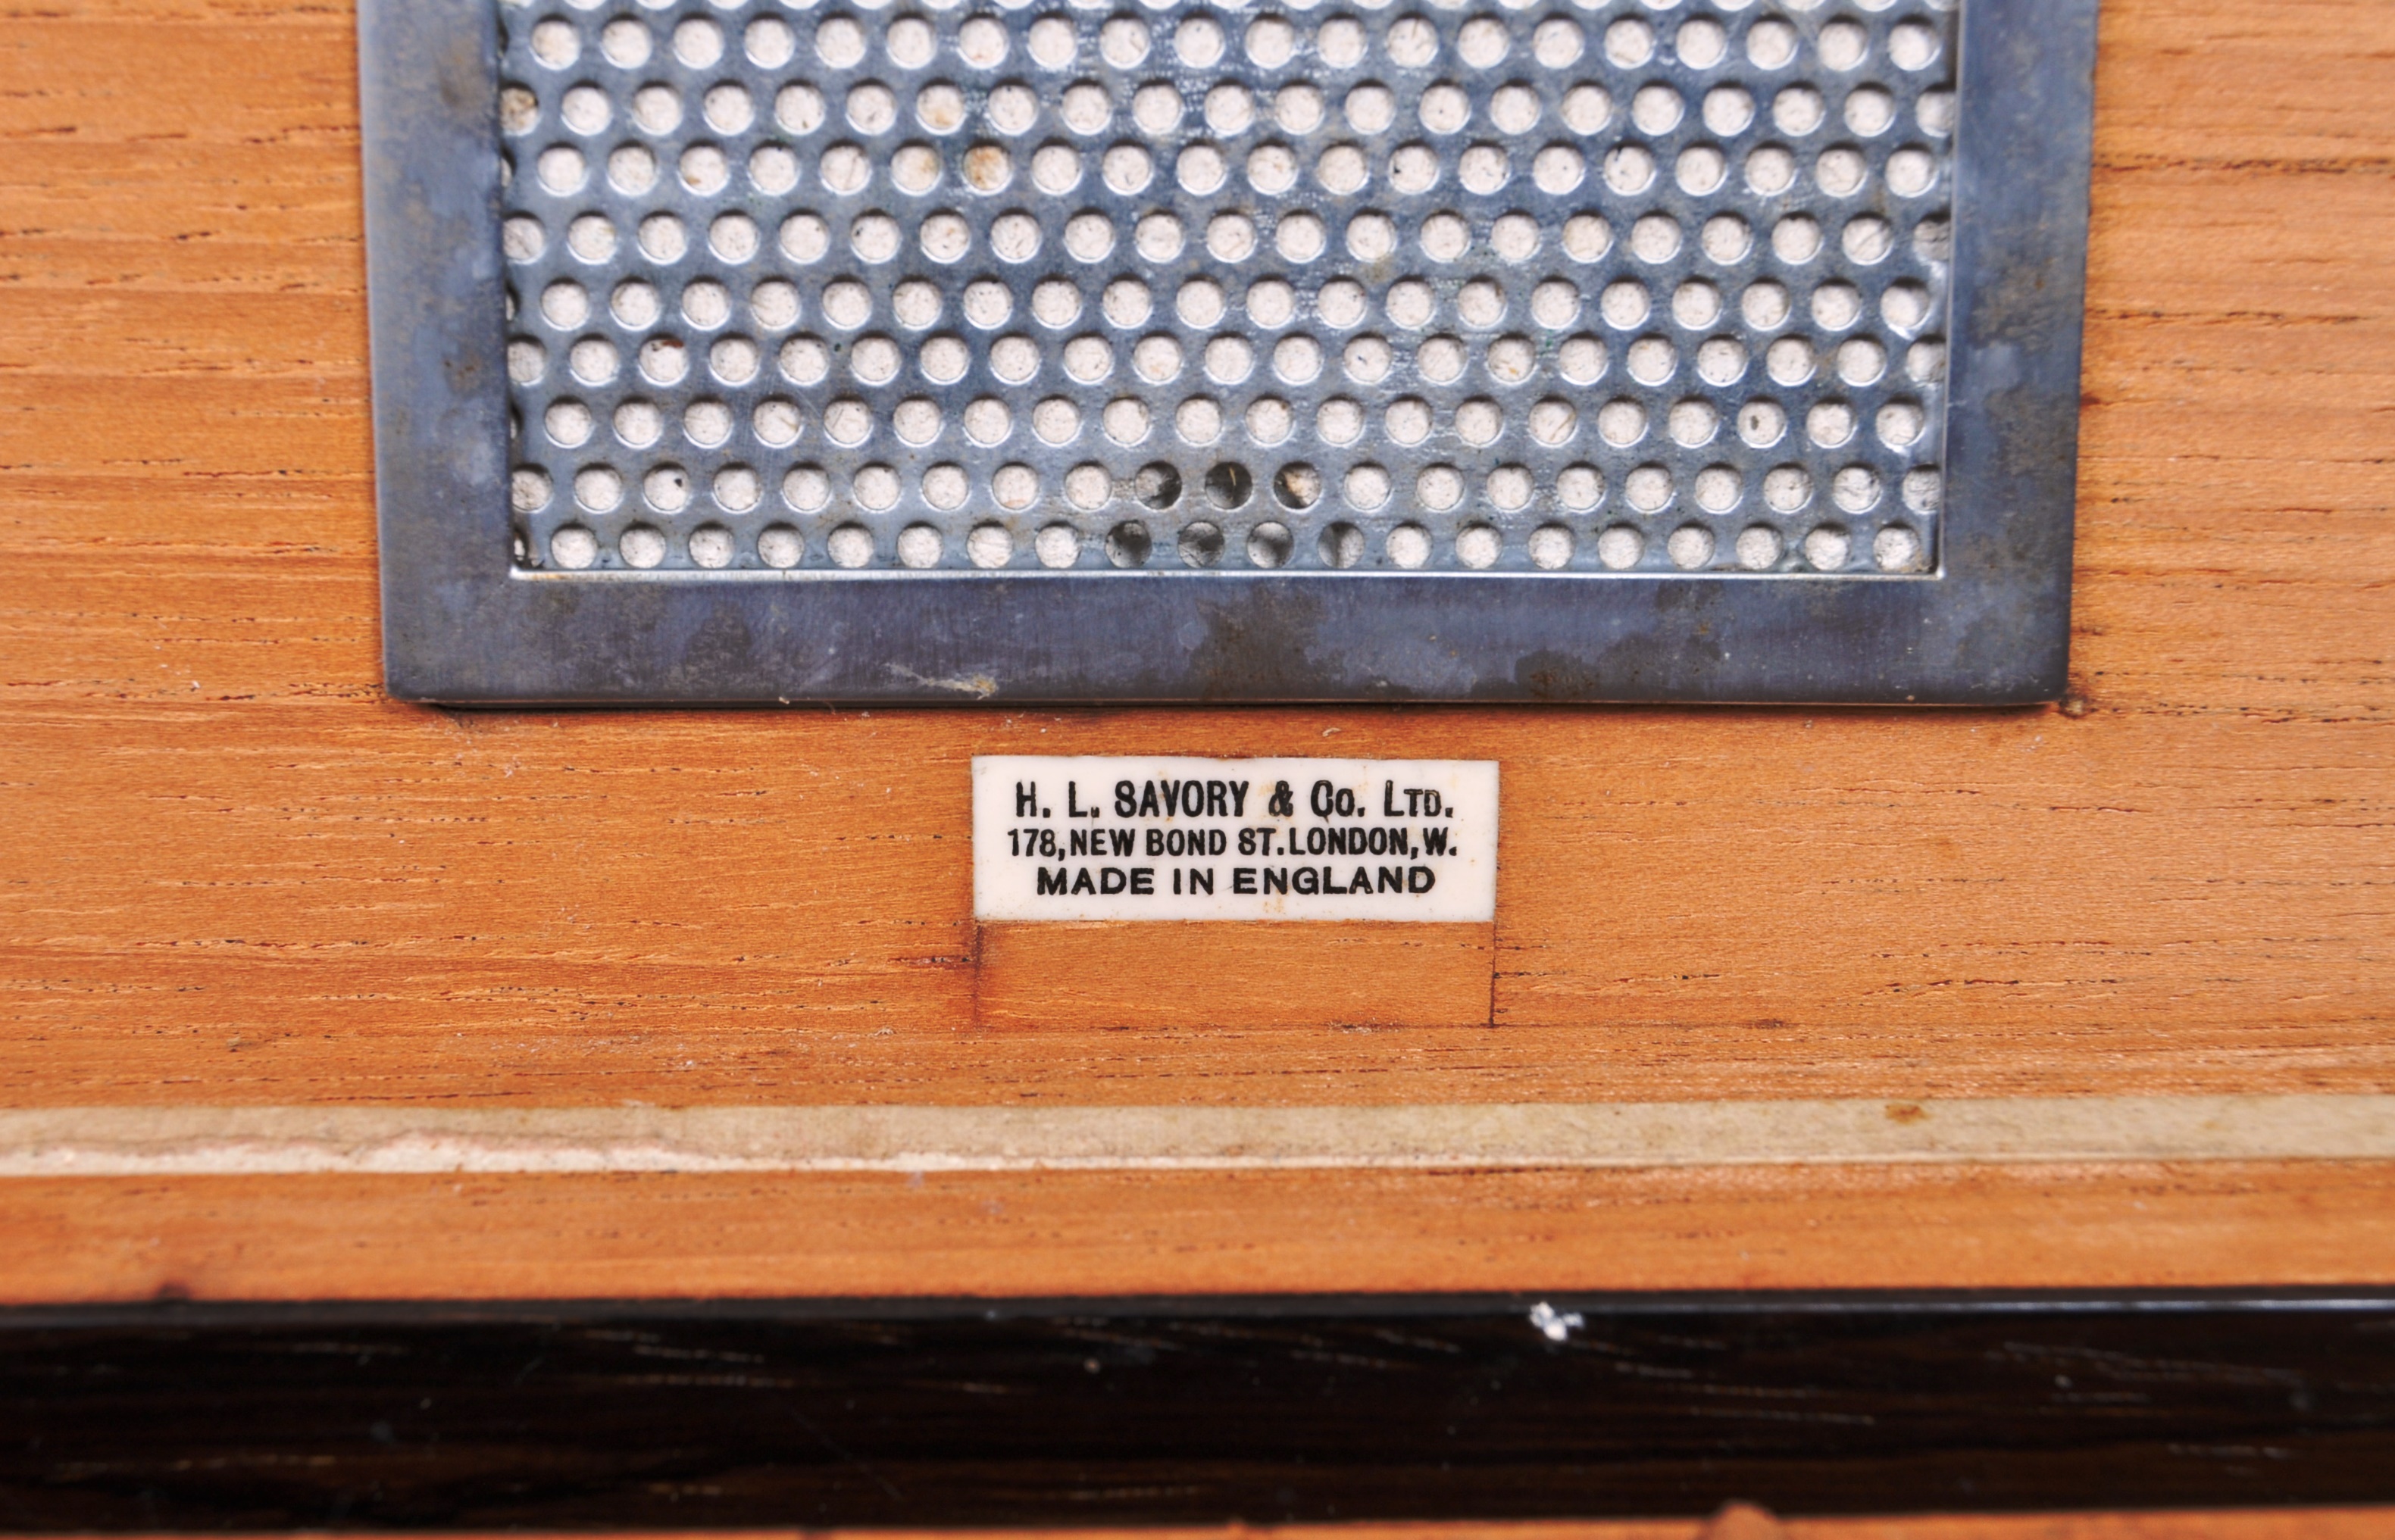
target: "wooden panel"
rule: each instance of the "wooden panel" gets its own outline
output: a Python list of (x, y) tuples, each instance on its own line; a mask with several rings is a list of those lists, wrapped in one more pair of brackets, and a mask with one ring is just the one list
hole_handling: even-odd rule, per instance
[[(2395, 1523), (2395, 1511), (2382, 1508), (2314, 1508), (2111, 1513), (1944, 1514), (1917, 1516), (1780, 1519), (1749, 1505), (1731, 1505), (1711, 1520), (1409, 1522), (1179, 1527), (1020, 1529), (1005, 1532), (1020, 1540), (2380, 1540)], [(712, 1531), (649, 1534), (648, 1540), (979, 1540), (988, 1530)], [(501, 1531), (508, 1540), (566, 1540), (536, 1531)], [(456, 1540), (499, 1540), (499, 1536), (460, 1533)]]
[[(1009, 1531), (1020, 1540), (2380, 1540), (2395, 1523), (2395, 1512), (2381, 1508), (2179, 1511), (2139, 1513), (1939, 1514), (1916, 1516), (1780, 1519), (1750, 1505), (1739, 1504), (1706, 1520), (1663, 1520), (1612, 1521), (1355, 1522), (1333, 1525), (1238, 1525), (1217, 1528), (1162, 1526), (1131, 1529), (1078, 1528)], [(987, 1531), (873, 1530), (802, 1532), (822, 1540), (851, 1540), (861, 1533), (881, 1540), (976, 1540)], [(705, 1531), (688, 1534), (651, 1534), (651, 1540), (793, 1540), (782, 1532)], [(507, 1540), (564, 1540), (535, 1532), (509, 1531)], [(497, 1540), (496, 1536), (460, 1533), (456, 1540)]]
[[(1714, 1519), (1695, 1525), (1685, 1520), (1548, 1523), (1401, 1524), (1362, 1523), (1330, 1526), (1241, 1526), (1229, 1530), (1055, 1531), (1039, 1538), (1088, 1540), (1240, 1540), (1268, 1535), (1279, 1540), (2380, 1540), (2395, 1523), (2395, 1512), (2381, 1508), (2159, 1512), (2137, 1514), (2072, 1513), (1779, 1519), (1748, 1505), (1732, 1505)], [(876, 1530), (877, 1540), (959, 1540), (961, 1535)]]
[(2390, 1302), (2184, 1299), (2163, 1309), (1982, 1296), (1925, 1299), (1625, 1301), (1619, 1296), (1421, 1300), (1371, 1298), (905, 1305), (568, 1302), (149, 1307), (0, 1315), (0, 1372), (20, 1392), (0, 1401), (0, 1486), (20, 1532), (307, 1530), (338, 1515), (343, 1531), (758, 1529), (802, 1517), (822, 1530), (1056, 1524), (1196, 1526), (1227, 1520), (1714, 1519), (1717, 1540), (1758, 1540), (1759, 1511), (1723, 1512), (1734, 1495), (1803, 1514), (1903, 1513), (1955, 1504), (2018, 1512), (2084, 1506), (2366, 1504), (2384, 1494), (2395, 1437), (2385, 1413)]
[(0, 1180), (0, 1301), (205, 1298), (419, 1298), (860, 1295), (974, 1296), (1394, 1291), (2293, 1285), (2395, 1278), (2395, 1163), (1965, 1168), (1870, 1166), (1649, 1171), (919, 1173), (912, 1177), (695, 1175), (175, 1178)]
[[(379, 694), (351, 14), (290, 0), (71, 0), (0, 18), (0, 772), (14, 838), (0, 855), (0, 1102), (86, 1103), (1350, 1102), (2395, 1089), (2386, 982), (2395, 963), (2395, 9), (2377, 0), (2106, 0), (2071, 701), (2020, 712), (1375, 709), (715, 714), (454, 713), (393, 705)], [(1653, 1228), (1587, 1227), (1577, 1194), (1621, 1191), (1629, 1177), (958, 1178), (961, 1218), (926, 1240), (882, 1185), (815, 1178), (0, 1182), (0, 1204), (50, 1242), (7, 1260), (10, 1296), (662, 1287), (1375, 1287), (1632, 1281), (1682, 1284), (2395, 1277), (2368, 1221), (2381, 1176), (2327, 1165), (2171, 1178), (2138, 1170), (1952, 1176), (1806, 1172), (1654, 1177)], [(1178, 954), (1146, 932), (975, 933), (969, 912), (965, 760), (975, 752), (1442, 755), (1502, 759), (1506, 783), (1498, 922), (1478, 936), (1306, 926), (1208, 937)], [(1078, 955), (1107, 958), (1106, 990), (1059, 984)], [(968, 1222), (978, 1203), (1040, 1222)]]
[[(1189, 1002), (1169, 960), (1125, 1006), (988, 977), (964, 913), (962, 757), (1025, 746), (1290, 752), (1336, 733), (1342, 753), (1495, 753), (1509, 772), (1494, 1021), (1728, 1033), (1735, 1049), (1673, 1035), (1687, 1083), (1742, 1074), (1747, 1040), (2035, 1031), (2012, 1066), (2057, 1087), (2109, 1077), (2120, 1055), (2168, 1076), (2377, 1086), (2386, 1071), (2372, 967), (2387, 958), (2383, 638), (2388, 634), (2387, 475), (2371, 430), (2393, 399), (2384, 161), (2390, 115), (2353, 40), (2388, 34), (2384, 8), (2323, 3), (2272, 9), (2149, 0), (2107, 10), (2077, 701), (2067, 714), (1304, 712), (465, 717), (377, 701), (346, 19), (259, 5), (167, 19), (132, 3), (10, 21), (25, 90), (7, 104), (17, 274), (6, 294), (12, 404), (43, 421), (7, 469), (14, 604), (8, 717), (29, 816), (61, 837), (21, 852), (8, 959), (48, 1051), (19, 1095), (157, 1095), (200, 1062), (301, 1033), (338, 1042), (346, 1086), (279, 1085), (275, 1097), (405, 1092), (429, 1037), (577, 1059), (604, 1033), (615, 1092), (684, 1095), (691, 1033), (951, 1032), (976, 1020), (1101, 1025), (1272, 1020)], [(1340, 1020), (1340, 992), (1312, 1018), (1293, 1005), (1364, 937), (1350, 928), (1313, 954), (1281, 935), (1219, 960), (1226, 977), (1278, 980), (1283, 1020)], [(2320, 110), (2319, 72), (2355, 87)], [(871, 1094), (834, 1075), (817, 1095)]]
[(1078, 1022), (1101, 1027), (1449, 1027), (1490, 1024), (1494, 1007), (1494, 927), (1487, 925), (1266, 923), (1091, 924), (977, 926), (973, 1022), (981, 1027), (1019, 1030)]
[[(11, 1097), (27, 1101), (346, 1099), (364, 1094), (671, 1099), (745, 1098), (769, 1083), (789, 1099), (1009, 1099), (1014, 1075), (1052, 1095), (1143, 1101), (1181, 1092), (1125, 1085), (1124, 1063), (1326, 1099), (1752, 1095), (1758, 1074), (1798, 1076), (1809, 1095), (1978, 1094), (1983, 1090), (2385, 1088), (2395, 1040), (2385, 1029), (2388, 725), (2136, 714), (1963, 716), (1586, 713), (1356, 717), (1339, 741), (1353, 753), (1486, 753), (1508, 768), (1491, 1035), (1277, 1033), (1263, 1024), (1125, 1044), (1119, 1012), (1056, 994), (1039, 1044), (974, 1036), (975, 958), (966, 862), (965, 758), (981, 748), (1287, 750), (1331, 714), (827, 717), (485, 717), (408, 711), (363, 698), (337, 703), (15, 708), (16, 803), (53, 837), (10, 852)], [(1260, 937), (1226, 977), (1298, 981), (1357, 931), (1309, 927)], [(1127, 950), (1156, 967), (1158, 1003), (1188, 1000), (1170, 954), (1140, 933)], [(1417, 1079), (1423, 1060), (1473, 1061), (1452, 1085)], [(1192, 1005), (1185, 1025), (1227, 1024)]]

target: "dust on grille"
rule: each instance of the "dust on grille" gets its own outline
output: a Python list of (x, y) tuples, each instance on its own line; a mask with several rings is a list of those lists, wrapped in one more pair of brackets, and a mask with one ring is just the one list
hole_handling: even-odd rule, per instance
[(899, 574), (1006, 570), (1919, 573), (1934, 566), (1940, 493), (1954, 20), (1950, 0), (1736, 2), (1264, 7), (853, 9), (836, 4), (542, 0), (498, 6), (517, 562), (524, 571)]

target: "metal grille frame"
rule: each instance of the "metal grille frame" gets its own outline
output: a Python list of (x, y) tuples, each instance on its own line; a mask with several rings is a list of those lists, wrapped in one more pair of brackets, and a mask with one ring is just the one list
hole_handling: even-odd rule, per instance
[[(1658, 554), (1623, 572), (1581, 558), (1550, 573), (1523, 558), (1520, 523), (1489, 571), (1437, 560), (1418, 572), (1370, 559), (1343, 572), (1306, 559), (1328, 511), (1295, 520), (1299, 559), (1284, 569), (1111, 567), (1095, 541), (1066, 569), (972, 567), (953, 539), (932, 568), (801, 566), (704, 572), (683, 559), (643, 572), (615, 563), (566, 573), (538, 559), (549, 524), (510, 509), (510, 415), (523, 404), (509, 375), (509, 290), (526, 283), (502, 260), (501, 87), (507, 67), (493, 0), (364, 0), (361, 39), (387, 681), (399, 698), (470, 704), (1467, 700), (1999, 704), (2055, 699), (2064, 689), (2097, 0), (1962, 0), (1955, 73), (1962, 112), (1945, 173), (1953, 221), (1941, 401), (1943, 490), (1923, 572), (1810, 571), (1792, 554), (1763, 572), (1673, 570)], [(1446, 551), (1468, 516), (1425, 514), (1400, 493), (1370, 529), (1375, 548), (1399, 521), (1429, 525)], [(1613, 391), (1610, 382), (1573, 393), (1586, 416)], [(1624, 6), (1612, 0), (1581, 19), (1597, 31)], [(820, 532), (847, 514), (836, 505), (807, 525)], [(1255, 512), (1220, 521), (1236, 537)]]

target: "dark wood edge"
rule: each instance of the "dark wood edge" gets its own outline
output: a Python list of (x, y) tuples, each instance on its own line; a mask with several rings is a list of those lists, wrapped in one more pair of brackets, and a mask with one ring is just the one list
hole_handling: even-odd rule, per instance
[(2395, 1500), (2395, 1290), (2184, 1293), (1334, 1296), (1146, 1299), (183, 1304), (0, 1310), (0, 1527), (50, 1532), (1065, 1524), (1700, 1515), (1736, 1498), (1798, 1514), (2354, 1504)]

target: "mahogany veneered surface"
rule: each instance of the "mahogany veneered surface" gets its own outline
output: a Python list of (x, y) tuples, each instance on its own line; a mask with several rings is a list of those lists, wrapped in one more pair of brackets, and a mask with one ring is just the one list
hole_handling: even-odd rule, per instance
[(875, 1295), (1035, 1296), (1264, 1293), (1987, 1287), (2100, 1290), (2335, 1284), (2395, 1277), (2395, 1171), (2383, 1162), (2000, 1167), (1764, 1167), (1655, 1171), (930, 1173), (907, 1176), (661, 1174), (16, 1179), (0, 1184), (0, 1302), (168, 1297), (400, 1299)]
[[(1372, 709), (469, 714), (397, 705), (380, 696), (351, 11), (286, 0), (70, 0), (0, 15), (0, 786), (11, 836), (0, 858), (0, 1100), (15, 1105), (187, 1102), (1426, 1101), (2395, 1089), (2395, 7), (2377, 0), (2105, 0), (2071, 701), (2015, 712)], [(991, 930), (970, 920), (966, 762), (974, 752), (1462, 757), (1503, 762), (1502, 870), (1495, 927)], [(208, 1277), (237, 1292), (417, 1292), (405, 1246), (305, 1244), (270, 1266), (240, 1236), (279, 1204), (406, 1237), (443, 1183), (131, 1181), (0, 1186), (17, 1223), (81, 1235), (79, 1255), (11, 1262), (9, 1297), (112, 1296)], [(1502, 1286), (1542, 1256), (1584, 1284), (1604, 1282), (1597, 1251), (1501, 1253), (1508, 1225), (1466, 1205), (1435, 1219), (1385, 1196), (1396, 1178), (1309, 1177), (1307, 1205), (1347, 1180), (1386, 1222), (1373, 1244), (1264, 1267), (1275, 1286)], [(2252, 1278), (2395, 1277), (2353, 1204), (2385, 1204), (2378, 1172), (2294, 1165), (2193, 1209), (2247, 1228), (2205, 1267)], [(2036, 1204), (1991, 1208), (1948, 1186), (1796, 1173), (1769, 1178), (1902, 1230), (1975, 1214), (1924, 1282), (2063, 1282), (2094, 1274), (2040, 1242)], [(721, 1193), (655, 1202), (632, 1183), (644, 1263), (598, 1266), (572, 1244), (468, 1269), (523, 1293), (671, 1279), (676, 1257), (711, 1256)], [(1171, 1250), (1091, 1275), (1137, 1287), (1265, 1286), (1235, 1268), (1241, 1214), (1198, 1202)], [(525, 1177), (443, 1201), (438, 1229), (498, 1246), (523, 1215), (612, 1190)], [(1826, 1239), (1763, 1274), (1684, 1237), (1656, 1283), (1859, 1283)], [(1013, 1278), (1038, 1230), (962, 1227), (938, 1276)], [(921, 1285), (894, 1234), (874, 1257), (787, 1274), (811, 1290)], [(2180, 1276), (2167, 1244), (2137, 1241), (2113, 1282)], [(845, 1186), (791, 1180), (852, 1217), (878, 1212)], [(1038, 1178), (988, 1178), (989, 1202), (1063, 1191)], [(2072, 1175), (2124, 1205), (2152, 1177)], [(1661, 1173), (1716, 1223), (1708, 1174)], [(1189, 1175), (1186, 1191), (1233, 1195), (1243, 1178)]]

